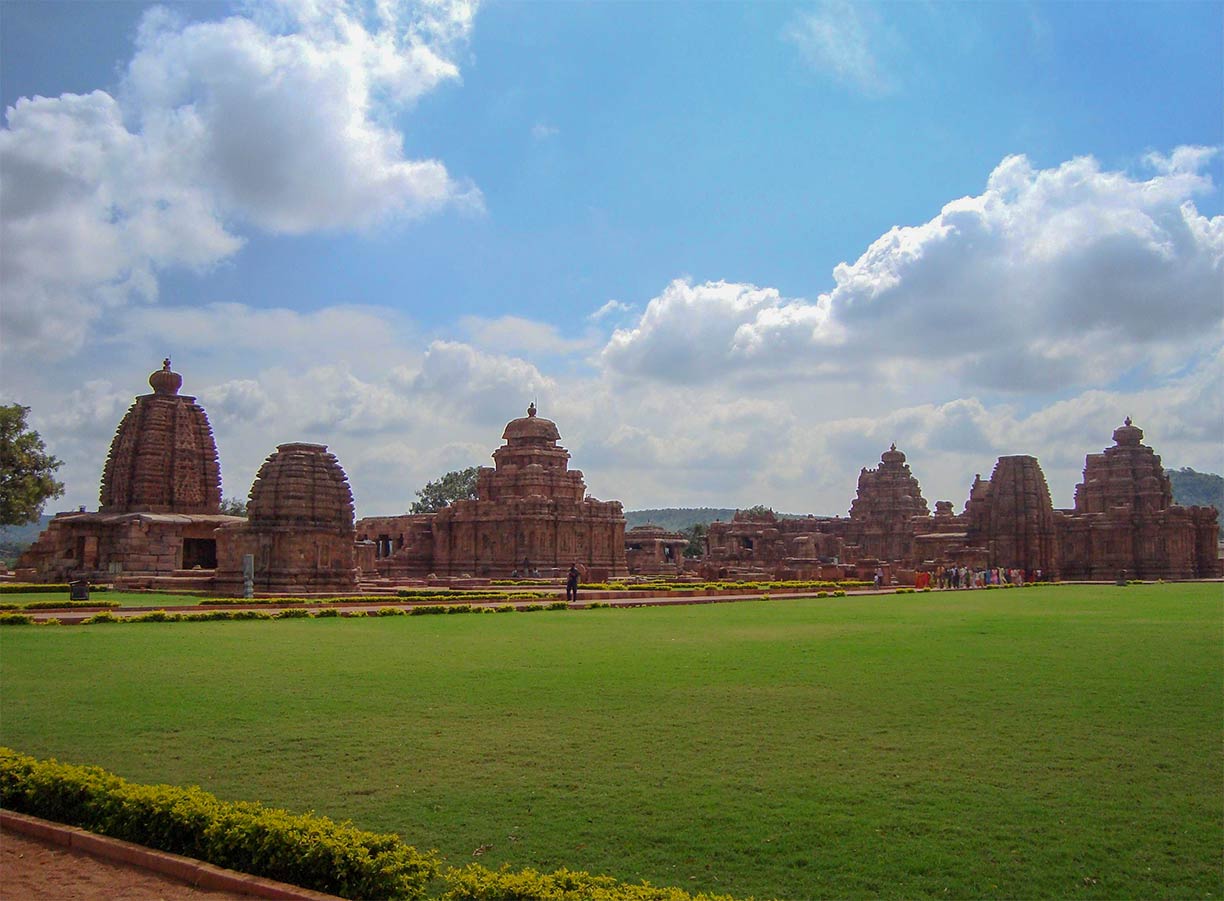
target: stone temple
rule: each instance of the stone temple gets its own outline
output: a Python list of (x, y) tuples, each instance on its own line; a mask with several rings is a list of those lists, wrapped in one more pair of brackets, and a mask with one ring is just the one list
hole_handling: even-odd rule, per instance
[(1174, 506), (1170, 481), (1153, 449), (1142, 444), (1143, 432), (1128, 419), (1113, 434), (1115, 446), (1087, 456), (1082, 481), (1076, 488), (1074, 510), (1058, 511), (1056, 521), (1063, 579), (1108, 579), (1123, 571), (1133, 577), (1149, 579), (1203, 578), (1221, 575), (1218, 554), (1218, 514), (1213, 508)]
[(554, 422), (539, 416), (533, 403), (525, 416), (508, 422), (503, 433), (504, 444), (493, 452), (494, 466), (479, 468), (475, 500), (459, 500), (433, 514), (362, 518), (357, 524), (357, 538), (373, 542), (376, 552), (375, 567), (380, 575), (392, 578), (435, 576), (509, 577), (536, 574), (552, 576), (565, 573), (573, 562), (585, 571), (585, 582), (626, 576), (625, 521), (621, 504), (588, 498), (582, 471), (568, 469), (569, 452), (559, 444), (560, 434)]
[(293, 443), (281, 445), (262, 465), (250, 490), (246, 520), (226, 525), (217, 531), (218, 557), (215, 587), (218, 593), (240, 596), (244, 589), (243, 556), (252, 555), (254, 566), (253, 590), (258, 593), (283, 594), (331, 592), (354, 593), (359, 580), (355, 554), (354, 509), (350, 485), (337, 459), (321, 444)]
[(118, 426), (102, 474), (99, 512), (59, 513), (17, 563), (18, 578), (52, 582), (86, 577), (92, 581), (116, 581), (133, 587), (210, 577), (217, 560), (216, 528), (241, 519), (220, 514), (221, 486), (217, 448), (206, 413), (193, 397), (179, 394), (183, 377), (171, 370), (168, 358), (148, 379), (154, 393), (138, 396)]

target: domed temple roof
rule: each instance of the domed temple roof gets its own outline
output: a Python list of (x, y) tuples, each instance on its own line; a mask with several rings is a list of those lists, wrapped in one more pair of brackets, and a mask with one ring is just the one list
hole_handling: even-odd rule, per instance
[(248, 521), (252, 526), (267, 525), (294, 525), (323, 526), (352, 530), (354, 525), (354, 504), (348, 480), (336, 457), (323, 445), (304, 443), (280, 444), (261, 467), (251, 488), (247, 509)]
[(502, 436), (511, 446), (527, 443), (555, 443), (561, 437), (555, 423), (550, 420), (537, 416), (536, 406), (533, 402), (527, 409), (527, 416), (511, 420), (506, 426)]
[(101, 512), (110, 513), (145, 512), (191, 514), (218, 514), (221, 497), (220, 470), (215, 440), (206, 413), (193, 397), (178, 394), (183, 377), (170, 369), (170, 359), (165, 359), (162, 369), (151, 374), (148, 380), (155, 393), (137, 397), (118, 427), (103, 470), (100, 495)]
[(907, 458), (905, 454), (897, 449), (896, 445), (894, 442), (888, 451), (885, 451), (881, 456), (881, 462), (892, 466), (896, 466), (905, 463)]
[(1133, 425), (1129, 416), (1124, 420), (1124, 424), (1113, 432), (1113, 439), (1116, 445), (1121, 446), (1140, 446), (1144, 434), (1141, 429)]

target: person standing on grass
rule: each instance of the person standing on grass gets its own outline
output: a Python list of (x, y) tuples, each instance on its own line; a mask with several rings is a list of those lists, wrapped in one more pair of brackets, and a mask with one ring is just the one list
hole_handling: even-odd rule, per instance
[(579, 574), (576, 563), (571, 565), (566, 580), (566, 595), (567, 603), (572, 602), (576, 602), (578, 598)]

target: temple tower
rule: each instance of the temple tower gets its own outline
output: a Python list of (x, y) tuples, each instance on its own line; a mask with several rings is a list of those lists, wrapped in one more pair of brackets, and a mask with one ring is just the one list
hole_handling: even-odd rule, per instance
[(250, 553), (254, 558), (254, 589), (260, 593), (293, 593), (352, 592), (357, 586), (353, 497), (347, 478), (336, 457), (321, 444), (291, 443), (279, 445), (262, 465), (251, 488), (247, 507), (248, 521), (218, 530), (217, 591), (238, 596), (243, 588), (243, 556)]
[(999, 457), (989, 482), (976, 480), (966, 507), (969, 545), (987, 548), (987, 566), (1023, 570), (1030, 574), (1040, 570), (1044, 578), (1055, 578), (1059, 567), (1053, 507), (1045, 477), (1036, 458), (1025, 455)]
[(858, 546), (860, 556), (876, 558), (883, 561), (912, 560), (914, 530), (912, 517), (926, 517), (930, 514), (919, 484), (906, 462), (906, 455), (893, 445), (882, 454), (879, 466), (874, 469), (861, 469), (857, 493), (850, 509), (849, 541)]
[(1125, 509), (1136, 514), (1150, 513), (1166, 509), (1173, 505), (1171, 483), (1163, 469), (1160, 456), (1155, 454), (1152, 448), (1142, 444), (1143, 433), (1127, 416), (1123, 425), (1113, 432), (1114, 446), (1098, 454), (1089, 454), (1086, 458), (1082, 482), (1075, 489), (1075, 513), (1105, 513), (1115, 509)]
[(1124, 573), (1131, 578), (1201, 578), (1218, 576), (1222, 568), (1215, 548), (1218, 537), (1218, 516), (1213, 508), (1179, 506), (1172, 503), (1171, 483), (1154, 449), (1142, 444), (1143, 432), (1128, 419), (1113, 432), (1114, 446), (1086, 457), (1082, 483), (1076, 486), (1074, 511), (1060, 511), (1056, 519), (1062, 553), (1064, 578), (1113, 579)]
[(559, 444), (560, 435), (555, 423), (538, 415), (534, 404), (529, 405), (526, 416), (509, 421), (503, 432), (504, 444), (493, 452), (494, 467), (479, 468), (476, 500), (459, 500), (435, 513), (430, 521), (433, 537), (432, 570), (439, 575), (508, 576), (523, 572), (564, 573), (573, 562), (587, 571), (584, 579), (597, 581), (626, 575), (623, 508), (618, 501), (603, 502), (587, 496), (582, 471), (568, 469), (569, 452)]
[(183, 376), (170, 370), (170, 359), (165, 359), (162, 369), (150, 374), (149, 381), (154, 393), (137, 397), (117, 428), (103, 471), (100, 494), (100, 513), (131, 513), (136, 512), (215, 515), (219, 513), (221, 497), (220, 469), (214, 436), (205, 411), (192, 397), (178, 394)]

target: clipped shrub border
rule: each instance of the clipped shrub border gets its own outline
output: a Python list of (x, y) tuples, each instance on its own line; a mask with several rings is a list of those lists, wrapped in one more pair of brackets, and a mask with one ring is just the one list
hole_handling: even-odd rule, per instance
[[(273, 612), (258, 610), (208, 610), (197, 612), (181, 612), (159, 609), (136, 615), (119, 617), (109, 610), (103, 610), (80, 621), (78, 625), (121, 625), (133, 623), (163, 623), (306, 619), (333, 618), (401, 617), (407, 616), (529, 612), (576, 609), (563, 601), (555, 601), (547, 604), (532, 603), (519, 606), (508, 604), (495, 607), (465, 604), (412, 606), (407, 609), (388, 606), (369, 611), (353, 611), (332, 607), (315, 610), (304, 608), (288, 608)], [(23, 612), (0, 612), (0, 626), (46, 625), (63, 625), (56, 617), (40, 621)]]
[(75, 766), (52, 760), (40, 760), (0, 747), (0, 806), (227, 868), (349, 898), (423, 899), (429, 883), (439, 874), (440, 862), (435, 852), (421, 852), (403, 843), (398, 835), (366, 832), (349, 823), (307, 814), (296, 814), (250, 802), (225, 802), (199, 788), (133, 784), (98, 767)]
[[(69, 593), (71, 585), (65, 583), (28, 583), (6, 582), (0, 584), (0, 594), (53, 593)], [(107, 591), (110, 587), (106, 585), (90, 585), (90, 593)]]
[(27, 611), (52, 609), (57, 610), (110, 608), (117, 608), (122, 606), (119, 602), (107, 600), (103, 601), (94, 601), (37, 601), (21, 603), (14, 603), (10, 602), (0, 603), (0, 610), (9, 612), (23, 610)]
[(445, 874), (446, 889), (441, 901), (736, 901), (731, 895), (701, 893), (693, 894), (679, 888), (654, 886), (647, 882), (637, 883), (620, 882), (613, 877), (597, 875), (562, 868), (550, 873), (542, 873), (529, 868), (516, 871), (507, 866), (495, 871), (476, 863), (457, 869), (448, 869)]
[(398, 591), (393, 595), (341, 596), (317, 597), (274, 596), (250, 598), (224, 598), (208, 597), (201, 601), (200, 606), (267, 605), (298, 604), (314, 606), (322, 604), (344, 603), (349, 604), (410, 603), (415, 601), (468, 600), (484, 601), (499, 600), (531, 600), (555, 597), (557, 592), (525, 591), (516, 592), (500, 591), (414, 591), (405, 589)]
[(420, 899), (441, 890), (440, 901), (737, 901), (732, 895), (687, 892), (682, 889), (619, 881), (614, 877), (564, 869), (545, 874), (530, 868), (515, 871), (508, 864), (495, 871), (477, 864), (443, 870), (436, 851), (419, 852), (395, 834), (379, 834), (312, 814), (297, 814), (251, 802), (225, 802), (199, 788), (132, 783), (103, 769), (37, 759), (0, 746), (0, 807), (243, 873), (347, 898)]

